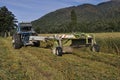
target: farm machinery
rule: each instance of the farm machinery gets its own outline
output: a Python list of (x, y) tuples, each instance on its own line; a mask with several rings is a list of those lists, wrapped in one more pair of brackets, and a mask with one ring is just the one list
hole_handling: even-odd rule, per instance
[(12, 38), (13, 40), (12, 39), (13, 47), (16, 49), (18, 49), (22, 47), (22, 46), (33, 45), (37, 47), (40, 45), (40, 41), (39, 40), (35, 40), (31, 42), (30, 40), (29, 42), (29, 37), (32, 36), (37, 36), (37, 33), (33, 30), (32, 25), (31, 23), (19, 23), (17, 29)]
[(40, 46), (40, 42), (42, 42), (42, 41), (47, 43), (48, 41), (52, 41), (53, 44), (51, 50), (52, 48), (52, 53), (56, 54), (58, 56), (62, 56), (62, 55), (64, 52), (64, 44), (69, 44), (69, 47), (74, 48), (79, 48), (84, 46), (85, 47), (90, 47), (91, 51), (98, 52), (99, 52), (100, 48), (97, 44), (95, 40), (95, 37), (93, 35), (82, 33), (65, 34), (54, 34), (50, 36), (38, 36), (36, 32), (33, 29), (31, 23), (20, 23), (18, 26), (16, 33), (13, 36), (13, 41), (12, 39), (13, 45), (13, 46), (15, 49), (19, 49), (23, 46), (31, 45), (34, 46), (38, 47)]

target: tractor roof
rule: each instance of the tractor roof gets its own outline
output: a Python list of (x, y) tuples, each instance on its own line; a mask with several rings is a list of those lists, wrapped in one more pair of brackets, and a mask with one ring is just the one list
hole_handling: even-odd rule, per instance
[(21, 27), (25, 27), (30, 26), (28, 27), (32, 26), (32, 24), (27, 22), (25, 23), (19, 23), (20, 28)]

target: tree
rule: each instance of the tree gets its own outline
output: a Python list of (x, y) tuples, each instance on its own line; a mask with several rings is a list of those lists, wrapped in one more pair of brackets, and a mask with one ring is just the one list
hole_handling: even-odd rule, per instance
[(71, 17), (70, 28), (72, 32), (76, 31), (77, 23), (77, 16), (75, 10), (72, 10), (71, 13)]
[(35, 30), (37, 33), (40, 33), (40, 27), (36, 27)]
[(8, 32), (9, 34), (14, 28), (14, 26), (16, 26), (17, 19), (16, 21), (14, 14), (10, 11), (4, 6), (0, 8), (0, 35), (4, 37), (7, 37), (8, 36)]

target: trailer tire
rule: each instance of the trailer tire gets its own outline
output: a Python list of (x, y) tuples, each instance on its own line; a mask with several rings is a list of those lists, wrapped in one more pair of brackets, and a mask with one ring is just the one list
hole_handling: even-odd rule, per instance
[(58, 56), (62, 56), (63, 51), (61, 47), (56, 47), (56, 55)]
[(95, 52), (99, 52), (100, 50), (100, 46), (96, 44), (95, 44), (91, 47), (91, 51)]
[(14, 34), (13, 37), (13, 41), (14, 41), (13, 45), (14, 49), (20, 49), (22, 46), (21, 35), (17, 34)]
[(34, 46), (37, 47), (41, 46), (40, 45), (40, 41), (36, 41), (38, 42), (34, 42)]

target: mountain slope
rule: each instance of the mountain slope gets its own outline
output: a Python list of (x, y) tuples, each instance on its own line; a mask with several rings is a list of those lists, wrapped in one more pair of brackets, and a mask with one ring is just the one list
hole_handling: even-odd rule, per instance
[[(32, 22), (34, 27), (37, 28), (39, 28), (41, 33), (54, 32), (52, 33), (57, 32), (70, 32), (71, 30), (69, 28), (71, 20), (71, 11), (74, 10), (77, 16), (77, 26), (73, 26), (75, 27), (74, 33), (76, 31), (93, 32), (105, 31), (109, 31), (113, 30), (114, 31), (118, 31), (120, 28), (118, 25), (120, 24), (120, 3), (119, 1), (111, 0), (113, 1), (104, 2), (97, 5), (87, 4), (80, 5), (78, 6), (74, 6), (70, 7), (57, 10), (53, 12), (47, 14), (39, 19)], [(113, 26), (114, 25), (116, 26)]]

